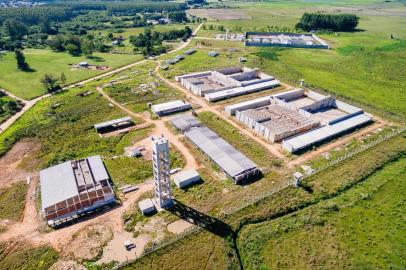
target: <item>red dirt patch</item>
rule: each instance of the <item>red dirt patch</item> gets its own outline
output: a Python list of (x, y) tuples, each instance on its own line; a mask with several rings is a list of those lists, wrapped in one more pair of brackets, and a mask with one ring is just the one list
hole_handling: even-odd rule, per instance
[(40, 144), (32, 140), (22, 140), (14, 145), (12, 149), (4, 156), (0, 160), (0, 187), (5, 187), (9, 186), (13, 183), (25, 180), (28, 177), (34, 177), (37, 173), (33, 172), (31, 168), (36, 168), (39, 162), (37, 155), (40, 149)]

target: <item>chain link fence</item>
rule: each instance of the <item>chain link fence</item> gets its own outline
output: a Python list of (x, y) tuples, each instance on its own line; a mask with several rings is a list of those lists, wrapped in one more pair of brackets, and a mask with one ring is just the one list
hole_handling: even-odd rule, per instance
[[(231, 215), (243, 209), (259, 202), (287, 188), (296, 184), (296, 180), (294, 180), (291, 176), (287, 176), (286, 181), (283, 182), (276, 186), (273, 186), (271, 190), (268, 190), (263, 193), (253, 197), (248, 198), (243, 200), (243, 204), (235, 207), (231, 207), (227, 209), (222, 210), (217, 217), (219, 220), (223, 219), (227, 216)], [(373, 147), (378, 144), (390, 139), (406, 131), (406, 125), (385, 135), (344, 155), (339, 157), (324, 165), (318, 168), (312, 173), (305, 176), (302, 180), (327, 169), (339, 163)], [(112, 269), (117, 269), (135, 261), (162, 248), (166, 247), (179, 240), (187, 236), (199, 231), (203, 230), (203, 228), (195, 226), (174, 237), (172, 237), (159, 243), (154, 244), (150, 247), (146, 248), (136, 259), (127, 261), (123, 263), (117, 265)]]

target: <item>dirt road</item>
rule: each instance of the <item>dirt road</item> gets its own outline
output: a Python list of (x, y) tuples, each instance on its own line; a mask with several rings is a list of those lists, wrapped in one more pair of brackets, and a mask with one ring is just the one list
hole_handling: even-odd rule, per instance
[(258, 143), (270, 152), (271, 154), (280, 159), (286, 161), (287, 159), (285, 155), (278, 151), (277, 147), (272, 145), (267, 142), (256, 136), (251, 132), (241, 127), (233, 121), (227, 117), (224, 113), (215, 108), (211, 106), (204, 100), (192, 94), (188, 91), (176, 83), (171, 81), (163, 76), (159, 72), (160, 67), (160, 63), (161, 62), (157, 61), (158, 64), (156, 68), (155, 72), (163, 82), (172, 88), (177, 89), (182, 92), (190, 99), (201, 107), (199, 110), (202, 111), (209, 111), (215, 114), (231, 125), (236, 128), (242, 133), (246, 136), (250, 138)]
[(105, 98), (114, 105), (125, 113), (136, 118), (140, 118), (147, 124), (154, 124), (155, 126), (154, 130), (153, 130), (151, 135), (158, 136), (164, 135), (168, 139), (170, 143), (174, 146), (181, 152), (185, 159), (186, 163), (185, 168), (198, 168), (199, 166), (195, 158), (180, 140), (180, 136), (175, 135), (165, 124), (163, 120), (160, 119), (156, 120), (152, 120), (144, 114), (140, 113), (135, 113), (130, 110), (116, 101), (104, 92), (100, 86), (95, 89)]
[[(14, 115), (8, 119), (0, 125), (0, 133), (4, 132), (8, 128), (27, 111), (32, 107), (39, 101), (52, 95), (49, 94), (43, 95), (31, 100), (24, 100), (10, 93), (3, 89), (9, 96), (22, 101), (23, 101), (25, 105), (22, 110)], [(99, 75), (74, 83), (63, 88), (65, 90), (67, 90), (75, 87), (78, 85), (83, 85), (90, 82), (103, 78), (110, 76), (128, 69), (146, 62), (147, 60), (145, 59), (140, 61), (126, 65)], [(193, 38), (193, 36), (184, 42), (179, 46), (166, 53), (170, 53), (175, 52), (183, 49), (189, 45)], [(203, 23), (202, 23), (192, 32), (194, 36), (199, 31)]]

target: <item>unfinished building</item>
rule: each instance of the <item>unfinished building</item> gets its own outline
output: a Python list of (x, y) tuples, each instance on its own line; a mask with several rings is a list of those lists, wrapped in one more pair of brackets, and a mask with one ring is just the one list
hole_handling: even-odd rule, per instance
[(152, 143), (152, 154), (153, 168), (155, 187), (155, 197), (157, 205), (161, 208), (169, 207), (173, 204), (172, 199), (171, 187), (170, 180), (170, 163), (169, 148), (169, 144), (168, 140), (164, 137), (151, 137)]
[(245, 110), (247, 111), (237, 112), (236, 117), (239, 121), (247, 126), (266, 139), (272, 142), (279, 141), (283, 139), (306, 131), (318, 126), (318, 122), (311, 119), (297, 112), (276, 104), (273, 104), (268, 106), (255, 109)]
[(283, 47), (306, 48), (310, 48), (329, 49), (329, 45), (323, 40), (313, 34), (298, 34), (294, 33), (272, 32), (245, 32), (245, 46), (276, 47)]
[(362, 109), (337, 100), (331, 96), (327, 96), (311, 91), (306, 91), (302, 89), (295, 89), (274, 95), (232, 105), (226, 106), (225, 111), (230, 115), (235, 115), (238, 120), (268, 140), (273, 142), (282, 140), (282, 147), (290, 152), (296, 152), (323, 141), (334, 137), (370, 122), (372, 118), (364, 113)]
[(151, 106), (151, 111), (157, 115), (159, 116), (163, 116), (191, 109), (192, 107), (190, 104), (185, 102), (181, 100), (174, 100), (176, 101), (172, 101), (154, 105)]
[[(229, 177), (233, 180), (236, 184), (249, 181), (254, 177), (259, 176), (261, 173), (256, 164), (249, 159), (210, 129), (200, 123), (188, 128), (184, 132), (185, 136), (198, 148), (203, 152)], [(173, 125), (174, 124), (173, 120), (179, 121), (179, 118), (171, 120)], [(185, 118), (190, 119), (191, 115)], [(193, 123), (199, 122), (196, 119)]]
[(105, 168), (100, 156), (93, 156), (84, 159), (69, 161), (63, 163), (40, 171), (41, 203), (41, 207), (43, 215), (50, 225), (55, 225), (72, 219), (101, 207), (115, 202), (115, 196), (109, 181), (109, 176)]
[(250, 93), (261, 91), (279, 86), (280, 82), (273, 77), (262, 72), (256, 69), (251, 69), (244, 67), (235, 66), (216, 70), (189, 74), (177, 76), (175, 77), (176, 81), (180, 82), (182, 86), (191, 91), (196, 95), (202, 96), (209, 101), (216, 101)]

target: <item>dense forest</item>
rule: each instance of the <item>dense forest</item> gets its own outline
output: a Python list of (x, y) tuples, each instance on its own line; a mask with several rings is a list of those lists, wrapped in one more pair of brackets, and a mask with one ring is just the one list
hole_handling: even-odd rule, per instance
[[(73, 55), (79, 55), (92, 56), (93, 51), (107, 52), (123, 44), (123, 39), (120, 35), (126, 28), (143, 27), (154, 27), (152, 22), (162, 19), (168, 20), (172, 23), (186, 23), (190, 21), (184, 10), (188, 7), (182, 3), (162, 1), (137, 2), (133, 1), (99, 1), (92, 2), (70, 1), (47, 1), (44, 5), (27, 7), (7, 8), (0, 8), (0, 50), (14, 51), (19, 64), (18, 69), (25, 71), (30, 71), (29, 64), (24, 59), (23, 48), (50, 48), (54, 51), (61, 52), (65, 51)], [(142, 46), (134, 48), (134, 52), (141, 52), (145, 54), (155, 54), (167, 50), (162, 44), (162, 40), (185, 38), (190, 36), (189, 30), (175, 31), (167, 35), (160, 33), (159, 38), (153, 39), (154, 47)], [(96, 33), (96, 31), (104, 31), (108, 30), (107, 34)], [(135, 46), (138, 42), (131, 42)]]
[(317, 30), (345, 31), (354, 31), (358, 24), (359, 19), (356, 15), (350, 14), (335, 14), (313, 13), (304, 13), (300, 21), (296, 26), (297, 29), (301, 29), (306, 31)]

